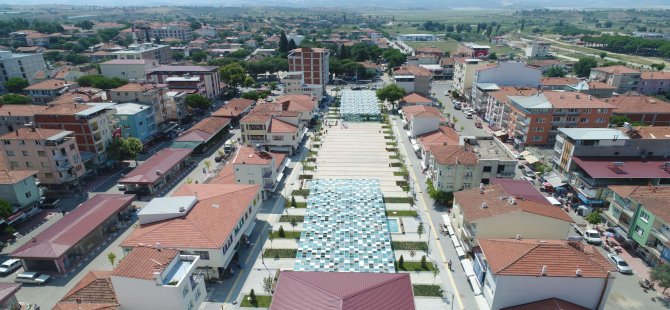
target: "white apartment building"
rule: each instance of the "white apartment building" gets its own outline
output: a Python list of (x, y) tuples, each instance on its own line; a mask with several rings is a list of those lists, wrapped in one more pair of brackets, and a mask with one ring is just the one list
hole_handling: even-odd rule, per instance
[(169, 121), (173, 121), (180, 122), (189, 115), (188, 112), (188, 108), (185, 102), (186, 95), (188, 95), (188, 93), (180, 91), (169, 91), (165, 93), (165, 105), (166, 119)]
[(304, 136), (306, 129), (305, 124), (299, 120), (299, 113), (295, 112), (282, 111), (278, 112), (274, 111), (253, 111), (241, 119), (240, 124), (242, 143), (254, 145), (259, 145), (269, 151), (279, 152), (291, 154), (295, 152)]
[(453, 81), (452, 88), (456, 91), (463, 96), (469, 97), (471, 94), (471, 90), (473, 86), (474, 76), (474, 72), (478, 65), (482, 60), (478, 59), (456, 58), (454, 64), (454, 68)]
[(0, 95), (7, 92), (3, 84), (10, 79), (15, 77), (24, 79), (30, 81), (33, 76), (40, 70), (45, 69), (46, 65), (42, 54), (40, 53), (21, 54), (0, 50)]
[(169, 25), (167, 26), (162, 26), (157, 28), (153, 28), (150, 30), (151, 40), (156, 38), (163, 39), (172, 38), (177, 39), (181, 41), (191, 41), (193, 38), (192, 31), (190, 28), (177, 26), (178, 25)]
[(317, 101), (321, 101), (323, 98), (323, 87), (319, 85), (311, 85), (305, 84), (303, 71), (297, 72), (292, 72), (280, 73), (280, 78), (284, 86), (284, 94), (289, 94), (304, 95), (313, 96)]
[(528, 44), (525, 50), (525, 56), (528, 58), (544, 58), (550, 56), (550, 47), (552, 45), (548, 42), (533, 41)]
[(154, 60), (138, 59), (113, 59), (100, 64), (101, 74), (106, 77), (111, 78), (115, 77), (132, 82), (146, 82), (146, 73), (149, 69), (158, 65), (158, 62)]
[(78, 185), (78, 181), (86, 172), (73, 132), (64, 130), (39, 128), (19, 128), (0, 137), (1, 142), (0, 147), (8, 167), (13, 170), (37, 170), (37, 177), (41, 183), (53, 189), (72, 190)]
[(122, 249), (129, 250), (141, 244), (159, 244), (164, 247), (178, 249), (182, 252), (200, 256), (200, 260), (196, 263), (198, 270), (210, 277), (219, 278), (231, 261), (238, 247), (246, 241), (255, 224), (256, 216), (262, 202), (259, 185), (225, 184), (183, 184), (169, 197), (155, 198), (138, 213), (139, 226), (121, 244)]
[(498, 90), (502, 87), (508, 87), (513, 86), (520, 87), (537, 88), (542, 78), (542, 74), (541, 70), (528, 66), (525, 62), (513, 61), (508, 61), (496, 64), (486, 65), (476, 69), (474, 73), (472, 84), (472, 90), (471, 101), (475, 109), (479, 111), (484, 111), (487, 107), (487, 102), (488, 92)]
[(235, 182), (238, 184), (262, 185), (262, 193), (263, 199), (268, 199), (276, 189), (279, 183), (284, 176), (283, 171), (290, 161), (285, 154), (279, 153), (272, 153), (259, 150), (249, 146), (241, 146), (229, 164), (233, 168)]
[(155, 113), (156, 124), (160, 125), (168, 121), (168, 111), (167, 95), (168, 89), (167, 85), (163, 84), (133, 83), (129, 83), (109, 91), (110, 96), (113, 101), (120, 103), (138, 103), (151, 106)]
[(158, 244), (153, 247), (149, 246), (138, 246), (128, 253), (119, 263), (110, 276), (119, 305), (119, 309), (124, 310), (144, 309), (187, 310), (198, 309), (207, 295), (204, 278), (195, 272), (196, 268), (200, 262), (200, 257), (196, 255), (182, 255), (179, 250), (164, 248)]
[(115, 59), (143, 59), (149, 61), (154, 61), (160, 64), (169, 64), (172, 60), (172, 53), (169, 45), (163, 45), (151, 43), (143, 43), (139, 44), (131, 44), (125, 50), (111, 52), (110, 55)]

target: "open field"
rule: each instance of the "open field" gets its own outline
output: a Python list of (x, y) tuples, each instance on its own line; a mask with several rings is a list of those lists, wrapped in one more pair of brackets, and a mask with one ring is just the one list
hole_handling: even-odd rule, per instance
[(441, 49), (450, 52), (450, 53), (455, 51), (459, 43), (453, 40), (450, 39), (446, 41), (428, 42), (405, 42), (405, 43), (413, 48), (429, 47), (433, 47)]

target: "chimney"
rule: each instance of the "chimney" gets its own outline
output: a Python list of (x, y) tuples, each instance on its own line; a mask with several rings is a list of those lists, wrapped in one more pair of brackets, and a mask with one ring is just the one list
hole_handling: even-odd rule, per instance
[(548, 269), (547, 265), (543, 265), (542, 268), (541, 275), (546, 276), (547, 272), (547, 267)]
[(517, 240), (522, 240), (522, 236), (519, 234), (517, 234), (515, 238)]
[(162, 249), (161, 244), (157, 242), (156, 244), (156, 248), (159, 253)]
[(515, 199), (513, 196), (509, 196), (508, 202), (511, 206), (512, 205), (516, 204)]
[(488, 207), (486, 202), (482, 202), (481, 207), (482, 209), (486, 209)]
[(157, 285), (163, 285), (163, 282), (160, 270), (155, 268), (153, 273), (155, 281)]
[(18, 129), (16, 130), (15, 131), (16, 136), (19, 136), (19, 133)]

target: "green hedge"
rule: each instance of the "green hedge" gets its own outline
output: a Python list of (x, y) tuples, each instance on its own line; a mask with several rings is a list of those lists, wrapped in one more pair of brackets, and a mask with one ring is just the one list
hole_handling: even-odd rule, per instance
[(313, 179), (313, 175), (300, 175), (299, 178), (300, 180), (307, 179)]
[(307, 197), (309, 195), (310, 191), (309, 189), (303, 189), (301, 190), (293, 190), (292, 193), (293, 196), (298, 196)]
[(413, 285), (414, 293), (415, 296), (422, 296), (441, 297), (443, 296), (442, 289), (439, 285)]
[(294, 239), (299, 239), (301, 234), (301, 232), (299, 231), (294, 231), (290, 230), (293, 228), (289, 225), (288, 224), (288, 228), (284, 228), (284, 237), (280, 237), (279, 235), (279, 231), (273, 231), (272, 234), (275, 238)]
[(413, 198), (411, 197), (383, 197), (383, 202), (388, 203), (413, 203)]
[(296, 202), (296, 206), (294, 207), (299, 208), (306, 208), (307, 206), (307, 202)]
[(393, 172), (393, 175), (396, 176), (403, 176), (406, 175), (402, 172)]
[(418, 250), (427, 251), (428, 249), (428, 244), (425, 242), (415, 242), (397, 241), (393, 241), (392, 244), (393, 250)]
[(269, 249), (266, 249), (263, 253), (263, 257), (274, 258), (295, 258), (297, 254), (297, 249), (280, 249), (276, 248), (272, 249), (273, 248)]
[(317, 167), (307, 166), (303, 166), (303, 170), (306, 171), (314, 171), (316, 168)]
[(396, 147), (388, 147), (387, 146), (386, 151), (394, 153), (398, 151), (398, 148)]
[[(387, 216), (401, 216), (414, 217), (418, 216), (418, 215), (417, 211), (411, 210), (387, 210), (386, 213)], [(395, 212), (397, 213), (392, 213)]]
[(291, 220), (295, 220), (297, 222), (303, 222), (304, 220), (304, 216), (300, 215), (281, 215), (279, 221), (280, 222), (291, 222)]
[(393, 160), (401, 159), (400, 158), (400, 156), (398, 155), (390, 155), (389, 158)]
[(253, 303), (248, 300), (249, 295), (244, 295), (242, 302), (240, 303), (240, 307), (242, 307), (269, 308), (272, 300), (272, 296), (260, 295), (256, 295), (256, 303)]
[(426, 266), (427, 268), (425, 269), (421, 267), (421, 262), (417, 262), (411, 261), (412, 262), (404, 261), (404, 262), (402, 267), (398, 266), (397, 262), (396, 260), (395, 266), (397, 270), (408, 271), (432, 271), (436, 268), (433, 264), (432, 262), (426, 262)]
[(392, 167), (402, 167), (403, 165), (403, 163), (398, 162), (394, 162), (389, 165)]

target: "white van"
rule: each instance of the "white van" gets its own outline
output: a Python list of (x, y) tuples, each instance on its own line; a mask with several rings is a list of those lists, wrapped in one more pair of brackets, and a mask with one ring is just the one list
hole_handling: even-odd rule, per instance
[(12, 273), (22, 266), (21, 261), (18, 259), (10, 259), (8, 260), (7, 260), (1, 264), (0, 265), (0, 274), (5, 275), (11, 274)]

